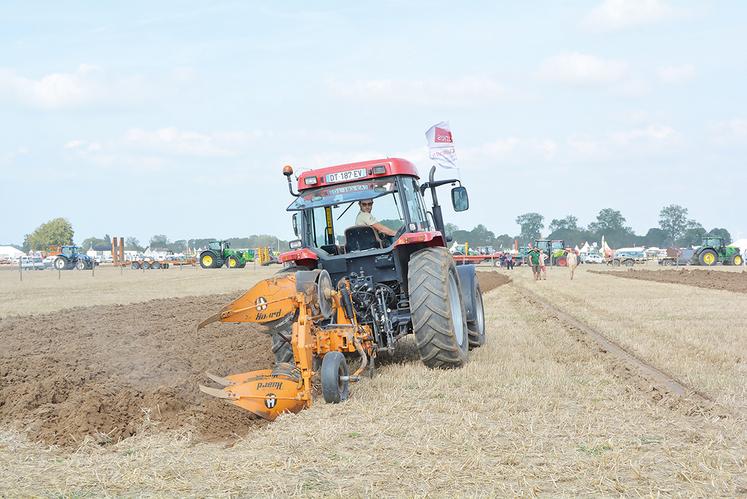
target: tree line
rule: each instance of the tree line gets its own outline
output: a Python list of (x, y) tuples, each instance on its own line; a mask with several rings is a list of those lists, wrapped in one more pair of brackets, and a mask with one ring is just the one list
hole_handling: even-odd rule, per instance
[[(626, 219), (619, 210), (608, 208), (601, 209), (595, 220), (585, 227), (579, 225), (577, 216), (571, 215), (558, 219), (552, 219), (547, 227), (547, 239), (563, 239), (569, 246), (581, 245), (585, 242), (601, 241), (602, 235), (612, 248), (636, 246), (657, 247), (686, 247), (700, 244), (705, 235), (723, 237), (727, 245), (731, 242), (731, 235), (727, 229), (718, 227), (707, 230), (697, 221), (688, 217), (688, 209), (675, 204), (663, 207), (659, 214), (659, 225), (648, 230), (645, 235), (638, 235), (626, 223)], [(521, 229), (518, 235), (501, 234), (497, 236), (481, 224), (470, 230), (463, 230), (452, 224), (446, 224), (446, 233), (459, 243), (467, 242), (472, 246), (491, 246), (495, 248), (511, 248), (515, 239), (523, 246), (541, 238), (546, 225), (544, 216), (535, 212), (518, 215), (516, 222)]]
[[(75, 233), (71, 223), (63, 218), (55, 218), (39, 226), (31, 233), (25, 236), (21, 250), (25, 252), (34, 251), (47, 251), (50, 246), (65, 245), (72, 245)], [(151, 237), (147, 243), (141, 243), (137, 237), (125, 237), (125, 250), (142, 252), (149, 248), (154, 251), (167, 251), (175, 253), (183, 253), (187, 251), (206, 247), (209, 242), (218, 238), (198, 238), (170, 241), (166, 235), (159, 234)], [(232, 248), (251, 248), (264, 247), (277, 248), (279, 243), (281, 249), (288, 249), (288, 241), (280, 240), (275, 235), (263, 234), (246, 237), (234, 237), (226, 239)], [(83, 240), (79, 245), (83, 251), (93, 250), (98, 251), (107, 251), (111, 249), (112, 238), (108, 233), (101, 237), (89, 237)]]

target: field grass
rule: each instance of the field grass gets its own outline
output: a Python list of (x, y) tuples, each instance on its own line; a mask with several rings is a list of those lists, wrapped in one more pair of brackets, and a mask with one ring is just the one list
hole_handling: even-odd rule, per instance
[(247, 289), (255, 282), (277, 272), (280, 267), (276, 265), (265, 267), (249, 265), (244, 269), (202, 269), (198, 267), (189, 267), (142, 271), (109, 267), (99, 267), (94, 272), (73, 270), (59, 272), (52, 270), (24, 272), (22, 282), (18, 272), (7, 269), (0, 270), (0, 319), (12, 315), (25, 315), (33, 313), (44, 313), (79, 306), (115, 304), (125, 304), (167, 297), (197, 296), (230, 292)]
[(512, 275), (517, 284), (528, 287), (569, 313), (595, 328), (641, 358), (708, 395), (717, 402), (731, 409), (747, 412), (747, 371), (745, 364), (747, 349), (747, 296), (727, 291), (704, 289), (684, 285), (624, 279), (585, 272), (585, 266), (580, 266), (573, 281), (569, 280), (568, 270), (563, 268), (550, 268), (547, 281), (532, 282), (530, 269), (520, 269)]
[[(0, 495), (94, 495), (341, 496), (495, 496), (646, 495), (733, 496), (747, 493), (745, 454), (747, 443), (744, 418), (716, 418), (656, 402), (634, 382), (612, 372), (606, 357), (581, 343), (526, 302), (512, 286), (502, 286), (485, 296), (488, 345), (473, 352), (466, 368), (450, 371), (427, 370), (418, 360), (411, 342), (393, 360), (381, 366), (376, 377), (353, 386), (351, 399), (342, 405), (317, 404), (297, 415), (290, 415), (230, 443), (197, 443), (190, 432), (162, 433), (157, 428), (108, 448), (88, 445), (71, 454), (30, 443), (17, 433), (6, 430), (0, 433)], [(614, 278), (582, 273), (577, 282), (561, 281), (553, 274), (550, 281), (536, 284), (538, 292), (553, 293), (568, 288), (572, 296), (593, 290), (600, 295)], [(691, 313), (707, 328), (710, 302), (697, 301)], [(686, 343), (658, 344), (676, 357), (680, 348), (689, 353)], [(535, 285), (523, 281), (522, 268), (512, 272), (521, 285)], [(595, 312), (608, 313), (591, 300)], [(685, 295), (691, 290), (675, 289), (674, 294)], [(570, 298), (563, 302), (576, 311)], [(632, 283), (645, 288), (652, 283)]]

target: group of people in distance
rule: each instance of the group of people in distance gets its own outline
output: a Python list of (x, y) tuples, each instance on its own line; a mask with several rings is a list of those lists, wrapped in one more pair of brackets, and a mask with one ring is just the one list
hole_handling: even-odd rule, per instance
[[(547, 276), (546, 262), (549, 257), (544, 251), (536, 247), (531, 247), (528, 252), (527, 255), (528, 262), (532, 269), (533, 275), (535, 281), (542, 280), (546, 280)], [(570, 271), (570, 279), (573, 280), (575, 271), (579, 263), (577, 254), (574, 249), (566, 249), (565, 252), (567, 266)]]

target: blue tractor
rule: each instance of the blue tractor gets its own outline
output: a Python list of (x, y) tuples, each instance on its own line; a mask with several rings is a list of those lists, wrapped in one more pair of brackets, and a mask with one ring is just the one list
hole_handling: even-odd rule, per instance
[(85, 254), (79, 252), (79, 247), (75, 246), (61, 246), (54, 262), (54, 268), (58, 270), (70, 270), (74, 268), (80, 270), (92, 269), (97, 263), (94, 259)]

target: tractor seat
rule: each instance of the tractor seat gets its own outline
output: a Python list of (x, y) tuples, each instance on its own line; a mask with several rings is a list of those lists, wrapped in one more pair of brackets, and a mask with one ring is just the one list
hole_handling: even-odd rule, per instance
[(377, 249), (383, 247), (381, 240), (378, 237), (374, 228), (369, 226), (353, 226), (345, 230), (345, 250), (347, 254), (354, 251), (362, 251), (376, 248)]

